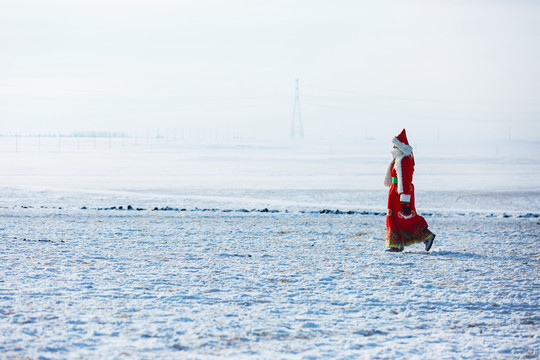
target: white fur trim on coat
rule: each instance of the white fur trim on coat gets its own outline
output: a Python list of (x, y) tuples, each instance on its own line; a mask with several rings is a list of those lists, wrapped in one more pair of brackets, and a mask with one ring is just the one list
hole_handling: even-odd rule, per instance
[(392, 139), (392, 143), (400, 149), (406, 156), (409, 156), (412, 152), (413, 149), (412, 146), (406, 144), (399, 141), (397, 137), (395, 137)]
[(398, 217), (405, 219), (409, 219), (415, 216), (416, 216), (415, 210), (414, 212), (413, 209), (409, 215), (405, 215), (402, 211), (398, 212)]
[(411, 195), (409, 194), (401, 194), (400, 197), (400, 202), (409, 203), (410, 203), (411, 199)]
[(395, 159), (395, 163), (396, 173), (398, 180), (397, 186), (398, 190), (399, 195), (400, 194), (404, 192), (403, 182), (402, 169), (402, 159), (403, 159), (405, 155), (400, 155)]

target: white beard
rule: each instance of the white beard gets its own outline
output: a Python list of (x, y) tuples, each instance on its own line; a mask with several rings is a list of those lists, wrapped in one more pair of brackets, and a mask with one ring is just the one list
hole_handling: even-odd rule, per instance
[(404, 156), (405, 155), (403, 151), (402, 152), (399, 148), (395, 148), (390, 152), (392, 156), (392, 159), (395, 160)]

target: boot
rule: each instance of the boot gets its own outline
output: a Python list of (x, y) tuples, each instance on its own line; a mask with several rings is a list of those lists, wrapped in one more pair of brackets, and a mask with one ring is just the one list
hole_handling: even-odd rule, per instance
[(425, 246), (425, 250), (428, 251), (431, 249), (435, 236), (435, 234), (431, 234), (428, 239), (424, 241)]

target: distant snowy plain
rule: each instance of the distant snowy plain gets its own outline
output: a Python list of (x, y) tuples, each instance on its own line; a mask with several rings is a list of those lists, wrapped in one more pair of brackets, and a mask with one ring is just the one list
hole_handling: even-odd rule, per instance
[(451, 153), (443, 142), (416, 145), (417, 208), (438, 236), (429, 254), (418, 244), (399, 254), (384, 253), (386, 190), (381, 184), (389, 161), (388, 144), (366, 141), (351, 144), (313, 143), (216, 143), (162, 142), (152, 144), (115, 139), (38, 139), (19, 139), (1, 138), (0, 185), (3, 194), (0, 209), (0, 359), (191, 358), (271, 359), (454, 358), (526, 359), (540, 357), (540, 283), (538, 279), (540, 226), (540, 163), (535, 157), (540, 143), (502, 142), (496, 146), (461, 146)]

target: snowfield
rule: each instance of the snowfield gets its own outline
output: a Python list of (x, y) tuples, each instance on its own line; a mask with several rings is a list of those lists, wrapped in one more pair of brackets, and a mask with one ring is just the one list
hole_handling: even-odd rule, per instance
[[(35, 151), (27, 146), (26, 151), (10, 152), (3, 138), (0, 217), (0, 359), (173, 359), (260, 359), (383, 359), (392, 358), (455, 359), (532, 359), (540, 357), (540, 283), (538, 279), (540, 226), (540, 165), (535, 158), (519, 157), (509, 151), (507, 155), (452, 158), (417, 152), (417, 207), (437, 236), (431, 252), (425, 252), (422, 245), (413, 245), (400, 254), (384, 252), (386, 190), (381, 184), (390, 156), (378, 153), (358, 155), (364, 148), (312, 150), (284, 147), (201, 148), (171, 147), (151, 151), (125, 151), (120, 147), (98, 151)], [(538, 143), (524, 146), (538, 150)]]

